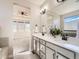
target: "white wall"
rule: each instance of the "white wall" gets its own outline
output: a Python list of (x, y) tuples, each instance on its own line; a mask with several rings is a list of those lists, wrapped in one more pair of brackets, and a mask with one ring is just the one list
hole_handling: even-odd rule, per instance
[(10, 30), (9, 32), (10, 28), (10, 24), (9, 26), (12, 14), (12, 0), (0, 0), (0, 36), (3, 37), (7, 37), (11, 34), (9, 34)]
[(31, 22), (31, 29), (33, 33), (34, 31), (36, 23), (37, 24), (40, 32), (40, 7), (36, 5), (31, 5), (31, 14), (32, 18), (30, 22)]
[[(41, 15), (41, 29), (42, 29), (42, 25), (45, 25), (45, 28), (46, 28), (46, 32), (49, 33), (51, 27), (53, 27), (54, 28), (56, 26), (56, 28), (60, 28), (60, 16), (58, 14), (52, 13), (53, 12), (49, 13), (50, 11), (47, 11), (46, 14), (43, 15)], [(49, 13), (49, 14), (48, 13)]]
[(60, 28), (60, 16), (56, 14), (53, 16), (53, 26), (57, 26), (55, 27)]
[(12, 29), (11, 23), (12, 17), (12, 0), (0, 0), (0, 37), (8, 37), (10, 40), (12, 37), (12, 33), (11, 29)]

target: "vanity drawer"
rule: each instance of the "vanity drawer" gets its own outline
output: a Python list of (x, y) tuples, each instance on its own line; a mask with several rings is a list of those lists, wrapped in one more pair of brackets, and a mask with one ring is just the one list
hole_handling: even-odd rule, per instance
[(41, 39), (40, 38), (40, 43), (45, 45), (45, 41)]
[(46, 41), (46, 46), (54, 50), (56, 50), (57, 46), (54, 45), (54, 44), (47, 42)]

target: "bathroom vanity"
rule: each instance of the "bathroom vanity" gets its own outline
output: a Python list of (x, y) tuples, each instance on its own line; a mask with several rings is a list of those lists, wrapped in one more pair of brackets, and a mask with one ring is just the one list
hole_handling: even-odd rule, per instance
[(32, 34), (33, 44), (33, 49), (34, 53), (38, 55), (41, 59), (79, 59), (79, 46), (77, 45), (71, 44), (66, 41), (63, 41), (59, 35), (57, 38), (55, 38), (52, 36), (47, 34), (43, 36), (42, 37), (41, 33), (37, 33), (39, 34)]

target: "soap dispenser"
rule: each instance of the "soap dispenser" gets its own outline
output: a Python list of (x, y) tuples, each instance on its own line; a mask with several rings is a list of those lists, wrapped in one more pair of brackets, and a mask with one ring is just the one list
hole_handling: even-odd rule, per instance
[(42, 25), (42, 35), (44, 36), (46, 32), (46, 30), (45, 25)]
[(67, 41), (68, 37), (67, 36), (69, 35), (65, 34), (62, 34), (62, 40), (63, 40)]

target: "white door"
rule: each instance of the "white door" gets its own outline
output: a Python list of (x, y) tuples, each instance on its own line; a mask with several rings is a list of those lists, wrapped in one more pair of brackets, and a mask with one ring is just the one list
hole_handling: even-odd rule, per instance
[(14, 41), (13, 39), (14, 43), (13, 44), (14, 54), (21, 53), (27, 51), (29, 51), (29, 46), (31, 38), (30, 24), (29, 22), (15, 22), (15, 28)]

